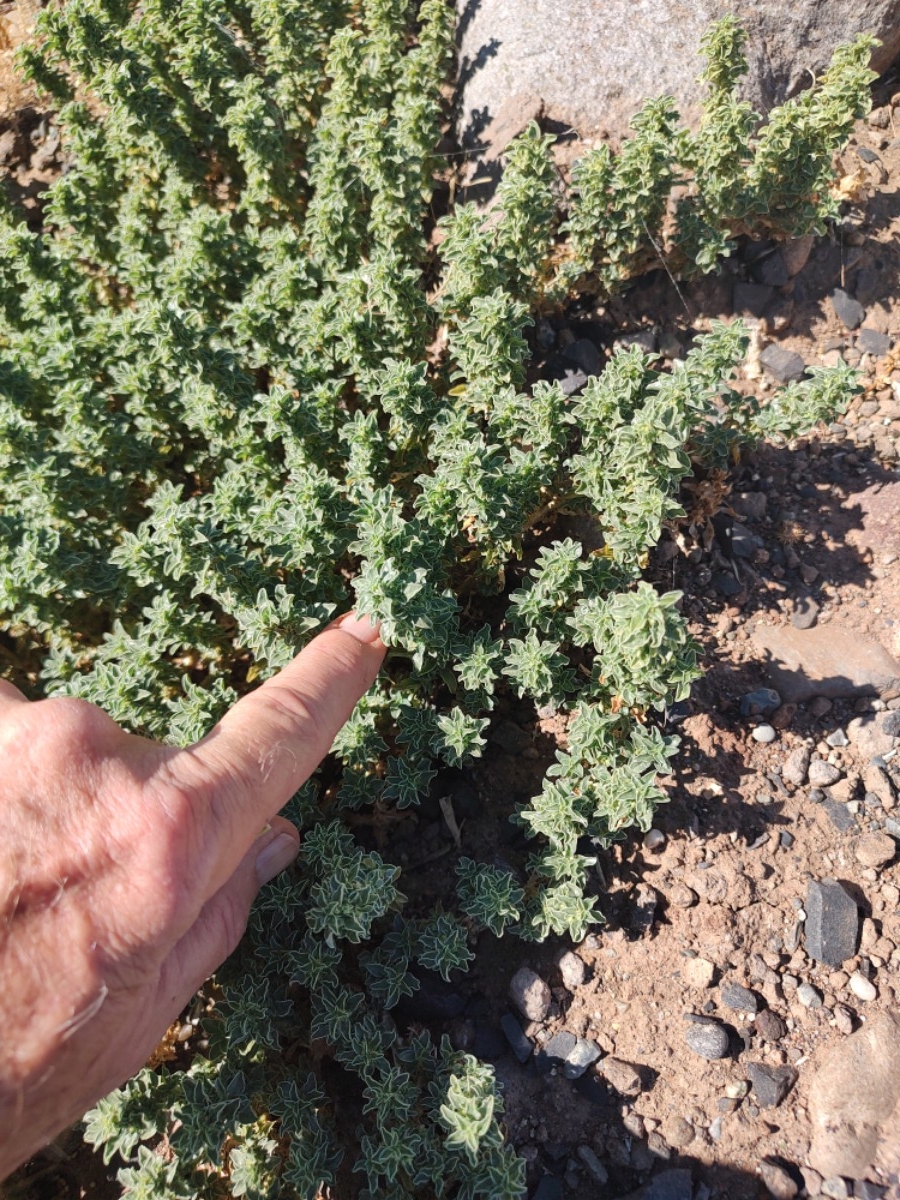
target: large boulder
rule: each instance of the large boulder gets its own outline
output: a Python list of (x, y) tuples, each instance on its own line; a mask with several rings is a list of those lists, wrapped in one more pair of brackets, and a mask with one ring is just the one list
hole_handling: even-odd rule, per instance
[(644, 100), (665, 93), (673, 95), (685, 119), (695, 121), (699, 110), (700, 39), (711, 21), (733, 12), (747, 29), (749, 69), (743, 94), (763, 113), (798, 91), (826, 66), (835, 47), (865, 31), (882, 40), (871, 64), (877, 72), (886, 69), (900, 51), (900, 0), (793, 0), (659, 0), (456, 0), (459, 17), (459, 120), (464, 146), (486, 148), (485, 159), (494, 159), (531, 118), (539, 114), (556, 129), (572, 128), (584, 139), (608, 138), (618, 143)]

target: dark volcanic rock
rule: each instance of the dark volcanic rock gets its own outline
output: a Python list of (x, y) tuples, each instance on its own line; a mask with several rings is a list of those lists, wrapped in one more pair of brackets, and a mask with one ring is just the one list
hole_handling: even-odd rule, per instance
[(761, 1107), (768, 1108), (777, 1107), (784, 1099), (797, 1079), (797, 1071), (789, 1066), (772, 1066), (768, 1064), (751, 1062), (743, 1065), (750, 1081), (754, 1096)]
[(786, 349), (778, 344), (772, 343), (764, 349), (760, 356), (760, 362), (767, 372), (777, 381), (781, 383), (786, 383), (802, 379), (806, 365), (802, 357), (797, 353)]
[(847, 329), (855, 329), (861, 324), (865, 316), (865, 310), (861, 304), (841, 289), (835, 289), (831, 296), (832, 305), (836, 316)]
[(856, 953), (859, 934), (859, 912), (856, 902), (839, 882), (833, 879), (824, 879), (819, 881), (811, 880), (808, 886), (806, 906), (805, 941), (806, 951), (812, 958), (836, 968)]
[(526, 1062), (531, 1055), (533, 1047), (531, 1042), (524, 1033), (516, 1018), (511, 1013), (506, 1013), (501, 1017), (500, 1026), (516, 1058), (522, 1063)]

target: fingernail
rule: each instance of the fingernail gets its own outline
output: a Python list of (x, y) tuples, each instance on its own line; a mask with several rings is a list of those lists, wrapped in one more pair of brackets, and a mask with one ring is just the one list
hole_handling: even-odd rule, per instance
[(336, 622), (336, 627), (348, 633), (362, 643), (371, 644), (378, 640), (380, 633), (380, 622), (374, 622), (368, 617), (359, 617), (355, 612), (350, 612)]
[(299, 850), (299, 842), (288, 834), (279, 834), (261, 850), (256, 859), (256, 872), (260, 885), (265, 884), (292, 862)]

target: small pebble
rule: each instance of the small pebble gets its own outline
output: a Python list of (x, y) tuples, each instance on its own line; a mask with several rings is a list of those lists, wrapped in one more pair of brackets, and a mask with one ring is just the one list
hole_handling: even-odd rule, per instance
[(652, 828), (645, 835), (643, 839), (643, 845), (644, 849), (651, 853), (660, 850), (665, 844), (665, 836), (662, 831)]
[(801, 1004), (808, 1008), (817, 1008), (822, 1006), (822, 997), (818, 990), (809, 983), (802, 983), (797, 990), (797, 998)]
[(849, 743), (847, 736), (843, 729), (838, 728), (825, 739), (828, 745), (833, 748), (841, 748), (846, 747)]
[(874, 984), (858, 972), (854, 972), (849, 981), (849, 985), (850, 989), (858, 999), (867, 1002), (875, 999), (877, 995), (877, 990)]
[(752, 738), (759, 743), (768, 744), (774, 741), (776, 737), (776, 732), (772, 725), (768, 724), (763, 724), (756, 727), (752, 730)]
[(710, 1060), (715, 1060), (727, 1057), (729, 1053), (730, 1042), (727, 1030), (721, 1025), (716, 1022), (706, 1022), (702, 1023), (692, 1022), (685, 1032), (685, 1042), (692, 1051), (701, 1057)]

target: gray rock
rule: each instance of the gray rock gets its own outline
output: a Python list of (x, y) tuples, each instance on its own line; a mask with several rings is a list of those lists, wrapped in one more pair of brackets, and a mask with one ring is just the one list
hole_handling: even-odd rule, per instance
[(835, 1176), (830, 1178), (823, 1180), (821, 1187), (821, 1194), (831, 1200), (849, 1200), (852, 1194), (848, 1182), (839, 1176)]
[(603, 364), (600, 353), (593, 342), (585, 338), (580, 338), (563, 350), (563, 357), (571, 362), (588, 376), (594, 376), (600, 374)]
[(733, 11), (747, 28), (749, 71), (742, 91), (762, 113), (808, 84), (811, 75), (819, 76), (836, 47), (864, 31), (883, 41), (872, 60), (875, 70), (885, 70), (900, 49), (900, 3), (896, 0), (861, 0), (851, 7), (817, 0), (785, 7), (779, 0), (701, 1), (673, 6), (669, 0), (607, 0), (599, 8), (595, 0), (499, 0), (456, 0), (458, 14), (459, 110), (462, 137), (467, 148), (486, 146), (485, 158), (496, 159), (510, 139), (538, 114), (591, 138), (605, 134), (620, 140), (647, 96), (671, 94), (688, 119), (697, 120), (702, 86), (696, 80), (702, 65), (698, 46), (712, 19)]
[(859, 331), (856, 343), (856, 348), (864, 353), (868, 353), (878, 357), (884, 357), (891, 349), (891, 339), (889, 335), (868, 327), (864, 326)]
[(881, 726), (884, 733), (888, 736), (895, 738), (900, 737), (900, 710), (895, 710), (881, 714)]
[(740, 700), (740, 713), (742, 717), (753, 716), (760, 716), (767, 717), (771, 715), (781, 706), (781, 698), (776, 690), (769, 688), (760, 688), (743, 695)]
[(808, 983), (802, 983), (797, 990), (797, 999), (804, 1007), (811, 1008), (817, 1008), (822, 1007), (822, 995), (815, 987)]
[(516, 1018), (511, 1013), (505, 1013), (500, 1020), (501, 1029), (518, 1061), (522, 1063), (526, 1062), (531, 1055), (533, 1048), (532, 1042), (524, 1033)]
[(787, 1066), (773, 1066), (763, 1063), (750, 1062), (743, 1065), (751, 1085), (752, 1092), (760, 1107), (767, 1108), (777, 1107), (784, 1099), (796, 1081), (797, 1073), (794, 1068)]
[(754, 277), (760, 284), (778, 288), (787, 283), (790, 277), (785, 259), (780, 247), (776, 246), (770, 251), (761, 255), (754, 260), (751, 270)]
[(568, 991), (572, 991), (584, 983), (587, 973), (587, 969), (583, 960), (571, 950), (565, 950), (559, 956), (557, 962), (562, 982)]
[(803, 597), (798, 601), (796, 609), (792, 618), (792, 624), (796, 629), (804, 630), (812, 628), (817, 622), (819, 611), (819, 606), (816, 601), (808, 597)]
[(720, 988), (720, 996), (723, 1004), (733, 1010), (751, 1014), (756, 1014), (759, 1010), (759, 1002), (754, 992), (747, 988), (733, 981), (725, 981)]
[(778, 344), (772, 343), (764, 349), (760, 355), (759, 361), (766, 371), (778, 382), (785, 383), (802, 380), (806, 367), (805, 360), (797, 353), (786, 349)]
[(795, 748), (788, 756), (783, 765), (782, 772), (782, 779), (796, 786), (802, 786), (806, 781), (811, 755), (810, 747), (802, 745)]
[(564, 1194), (563, 1180), (551, 1175), (545, 1174), (539, 1181), (537, 1186), (532, 1195), (532, 1200), (563, 1200)]
[(693, 1184), (690, 1170), (686, 1168), (675, 1168), (663, 1171), (648, 1183), (639, 1194), (641, 1200), (692, 1200), (693, 1192)]
[(827, 787), (837, 782), (841, 776), (840, 768), (822, 759), (815, 759), (810, 764), (808, 771), (808, 782), (815, 787)]
[(856, 1180), (854, 1187), (854, 1196), (855, 1200), (884, 1200), (887, 1191), (886, 1187), (871, 1182), (866, 1180)]
[(536, 1063), (540, 1073), (547, 1073), (555, 1066), (562, 1066), (575, 1048), (577, 1040), (575, 1035), (567, 1031), (561, 1031), (549, 1039), (538, 1052), (536, 1056)]
[(735, 521), (732, 526), (731, 535), (731, 555), (735, 557), (750, 560), (758, 550), (762, 548), (763, 544), (745, 525)]
[(773, 299), (775, 295), (774, 287), (758, 283), (746, 282), (736, 282), (733, 287), (732, 298), (732, 305), (735, 314), (752, 316), (757, 318), (761, 318), (767, 306)]
[(815, 960), (837, 968), (856, 953), (859, 934), (859, 910), (854, 899), (836, 879), (826, 879), (809, 881), (806, 901), (805, 946), (807, 953)]
[(588, 1068), (600, 1059), (602, 1055), (601, 1049), (592, 1041), (578, 1037), (574, 1046), (566, 1057), (563, 1069), (564, 1076), (568, 1079), (578, 1079), (586, 1072)]
[(763, 1159), (759, 1165), (759, 1174), (764, 1185), (774, 1200), (794, 1200), (798, 1193), (799, 1189), (796, 1183), (789, 1173), (779, 1164), (768, 1159)]
[(539, 1022), (545, 1019), (552, 1000), (552, 995), (549, 987), (545, 981), (531, 969), (523, 966), (513, 977), (509, 986), (509, 996), (515, 1007), (529, 1020)]
[(832, 306), (839, 321), (848, 329), (855, 329), (861, 324), (865, 316), (865, 310), (861, 304), (841, 289), (835, 289), (831, 296)]
[(809, 1163), (825, 1177), (840, 1176), (860, 1179), (865, 1177), (875, 1155), (882, 1125), (889, 1120), (900, 1098), (900, 1017), (889, 1012), (881, 1012), (869, 1018), (860, 1029), (831, 1048), (819, 1065), (810, 1087), (809, 1108), (814, 1131), (809, 1153)]
[(809, 630), (798, 630), (788, 625), (776, 626), (758, 625), (753, 632), (753, 643), (766, 658), (766, 670), (772, 684), (786, 702), (801, 702), (820, 696), (836, 699), (881, 693), (900, 673), (900, 664), (878, 643), (861, 636), (858, 632), (829, 623)]
[(707, 1020), (699, 1021), (695, 1019), (689, 1024), (684, 1036), (686, 1044), (694, 1053), (708, 1060), (718, 1060), (728, 1056), (730, 1049), (730, 1039), (727, 1030), (718, 1022)]
[(836, 800), (830, 796), (825, 796), (822, 802), (822, 806), (834, 827), (841, 833), (846, 833), (856, 829), (857, 824), (855, 816), (850, 812), (845, 803)]
[(767, 505), (767, 498), (764, 492), (749, 491), (747, 492), (738, 492), (732, 496), (732, 506), (739, 517), (752, 520), (760, 520), (766, 515)]
[(582, 1145), (577, 1148), (576, 1153), (590, 1176), (598, 1183), (602, 1185), (608, 1182), (608, 1173), (593, 1149), (586, 1145)]

